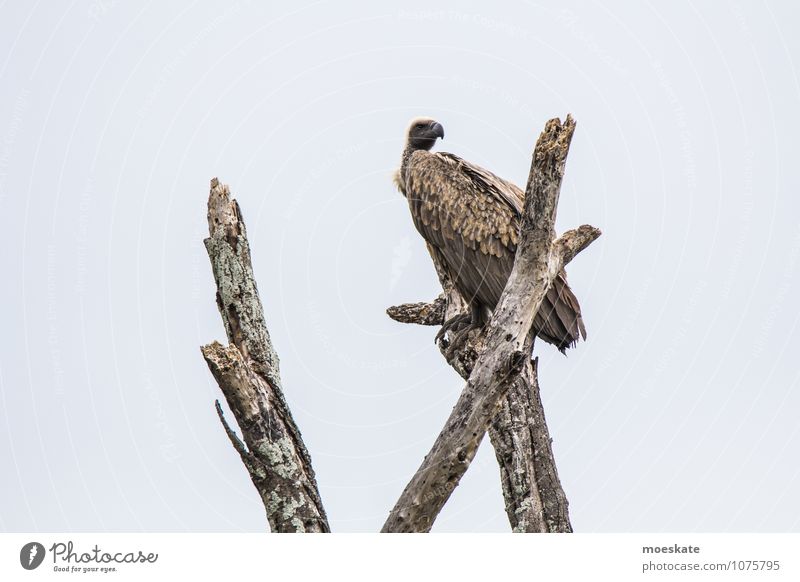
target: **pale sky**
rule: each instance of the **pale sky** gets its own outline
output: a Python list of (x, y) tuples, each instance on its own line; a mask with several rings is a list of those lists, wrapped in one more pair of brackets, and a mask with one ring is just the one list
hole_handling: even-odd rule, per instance
[[(523, 186), (535, 140), (547, 119), (572, 113), (578, 124), (567, 165), (558, 218), (559, 231), (589, 222), (605, 234), (568, 267), (570, 283), (582, 305), (589, 338), (563, 358), (552, 346), (537, 346), (544, 403), (574, 528), (582, 532), (800, 531), (800, 388), (798, 311), (800, 247), (798, 145), (800, 118), (798, 10), (794, 2), (575, 2), (453, 3), (212, 2), (174, 3), (116, 1), (16, 2), (0, 6), (0, 179), (3, 319), (0, 352), (0, 531), (262, 531), (267, 527), (262, 504), (216, 417), (212, 401), (222, 397), (199, 352), (199, 345), (225, 338), (214, 300), (214, 284), (202, 240), (207, 233), (205, 207), (210, 177), (230, 184), (248, 226), (255, 270), (288, 399), (312, 456), (325, 505), (334, 531), (376, 531), (434, 440), (464, 384), (432, 344), (436, 329), (405, 326), (387, 319), (386, 306), (436, 297), (438, 284), (424, 246), (392, 181), (409, 118), (426, 114), (443, 123), (447, 138), (438, 145)], [(507, 531), (496, 462), (487, 438), (433, 531)]]

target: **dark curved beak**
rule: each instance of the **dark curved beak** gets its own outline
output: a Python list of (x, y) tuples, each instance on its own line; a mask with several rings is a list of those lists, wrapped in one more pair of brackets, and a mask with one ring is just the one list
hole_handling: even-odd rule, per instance
[(432, 122), (430, 128), (433, 135), (439, 138), (444, 139), (444, 128), (440, 123), (436, 122)]

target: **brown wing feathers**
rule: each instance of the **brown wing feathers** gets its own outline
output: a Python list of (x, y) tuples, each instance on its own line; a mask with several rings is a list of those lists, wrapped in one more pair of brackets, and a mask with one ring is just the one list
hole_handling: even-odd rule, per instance
[[(407, 198), (415, 226), (425, 239), (438, 250), (456, 287), (468, 302), (480, 304), (493, 310), (511, 273), (519, 232), (519, 226), (524, 194), (518, 187), (454, 155), (418, 150), (408, 156), (396, 178), (397, 185)], [(577, 299), (569, 288), (563, 270), (548, 292), (534, 321), (534, 327), (539, 337), (563, 350), (586, 336)]]

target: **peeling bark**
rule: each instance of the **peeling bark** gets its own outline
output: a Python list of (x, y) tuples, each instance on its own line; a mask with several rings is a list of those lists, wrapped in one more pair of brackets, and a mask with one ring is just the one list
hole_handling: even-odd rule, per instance
[(225, 420), (218, 402), (217, 411), (228, 437), (244, 463), (264, 504), (271, 530), (275, 532), (329, 532), (329, 525), (319, 494), (310, 457), (284, 397), (281, 383), (278, 358), (269, 336), (252, 268), (246, 230), (238, 204), (231, 198), (229, 189), (214, 178), (208, 202), (209, 237), (204, 242), (210, 259), (217, 288), (216, 301), (230, 344), (226, 347), (214, 342), (200, 349), (242, 431), (244, 442), (239, 439)]
[[(554, 226), (563, 173), (575, 122), (569, 115), (563, 125), (557, 118), (548, 122), (536, 145), (529, 175), (520, 238), (513, 271), (489, 323), (483, 330), (474, 330), (464, 345), (453, 351), (446, 344), (441, 346), (449, 362), (468, 382), (451, 415), (429, 453), (396, 504), (383, 527), (384, 532), (429, 531), (436, 517), (470, 463), (485, 432), (489, 428), (500, 466), (507, 512), (514, 531), (570, 531), (566, 497), (558, 479), (538, 390), (535, 362), (530, 361), (532, 342), (531, 325), (542, 300), (554, 277), (572, 258), (600, 235), (599, 230), (586, 224), (555, 239)], [(434, 261), (444, 288), (447, 308), (440, 309), (441, 297), (430, 304), (408, 304), (387, 310), (390, 316), (400, 321), (432, 325), (440, 310), (444, 312), (441, 321), (465, 307), (440, 265)]]

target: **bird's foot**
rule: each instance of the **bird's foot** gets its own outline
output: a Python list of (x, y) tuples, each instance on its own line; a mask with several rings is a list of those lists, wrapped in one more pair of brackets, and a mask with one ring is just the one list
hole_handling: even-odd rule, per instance
[(449, 362), (452, 360), (455, 355), (465, 347), (471, 336), (473, 331), (477, 330), (481, 327), (475, 324), (470, 321), (470, 322), (456, 332), (453, 332), (449, 343), (444, 352), (445, 359)]
[(455, 316), (446, 321), (438, 332), (435, 337), (434, 342), (438, 344), (445, 336), (449, 331), (453, 335), (459, 334), (463, 330), (471, 327), (471, 315), (468, 313), (463, 313)]

